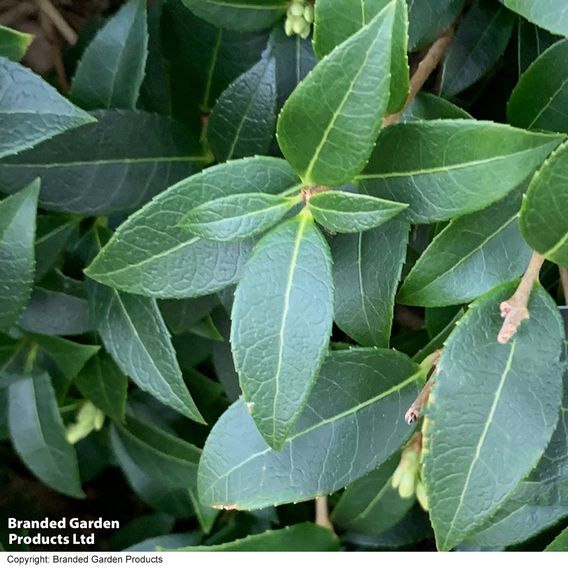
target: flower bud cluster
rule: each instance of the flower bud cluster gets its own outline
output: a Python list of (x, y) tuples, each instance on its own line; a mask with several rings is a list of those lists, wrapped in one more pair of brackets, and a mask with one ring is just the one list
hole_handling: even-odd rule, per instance
[(75, 422), (67, 426), (66, 433), (66, 438), (69, 443), (75, 444), (87, 436), (93, 431), (98, 431), (102, 428), (105, 418), (104, 413), (89, 401), (86, 401), (79, 410), (76, 416)]
[(304, 39), (305, 39), (310, 35), (311, 25), (314, 20), (314, 10), (313, 5), (306, 0), (293, 0), (287, 11), (287, 15), (285, 23), (285, 32), (287, 36), (298, 35)]
[(415, 495), (420, 504), (424, 510), (428, 511), (428, 501), (424, 484), (421, 478), (421, 441), (417, 438), (413, 438), (410, 443), (406, 446), (402, 453), (400, 462), (392, 477), (391, 483), (393, 488), (397, 489), (401, 498), (406, 499), (410, 498)]

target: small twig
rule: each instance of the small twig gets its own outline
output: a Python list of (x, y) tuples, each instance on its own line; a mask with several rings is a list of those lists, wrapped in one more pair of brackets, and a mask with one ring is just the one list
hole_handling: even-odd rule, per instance
[(61, 34), (66, 41), (71, 45), (73, 45), (77, 42), (78, 38), (77, 34), (71, 27), (51, 2), (51, 0), (36, 0), (39, 7), (53, 23), (53, 24)]
[(426, 366), (428, 368), (427, 373), (431, 367), (432, 372), (429, 378), (415, 400), (405, 414), (405, 420), (409, 425), (417, 421), (420, 417), (422, 408), (427, 404), (431, 391), (435, 384), (433, 377), (437, 374), (437, 366), (442, 353), (442, 349), (439, 349), (425, 359), (422, 365)]
[(403, 114), (413, 101), (432, 73), (438, 66), (443, 58), (453, 38), (454, 32), (454, 26), (452, 25), (434, 42), (424, 57), (420, 62), (410, 80), (409, 93), (404, 107), (397, 113), (387, 116), (383, 121), (383, 127), (398, 123)]
[(331, 521), (329, 515), (327, 496), (320, 496), (315, 498), (315, 524), (322, 527), (334, 532), (334, 529)]
[(540, 270), (544, 262), (545, 258), (535, 251), (516, 291), (510, 299), (505, 301), (500, 304), (500, 311), (504, 321), (496, 341), (502, 344), (506, 344), (516, 333), (523, 320), (529, 319), (528, 304), (533, 287), (539, 276)]
[(568, 268), (560, 267), (559, 270), (565, 304), (568, 304)]
[(52, 58), (57, 77), (58, 82), (60, 89), (63, 94), (67, 94), (70, 87), (65, 68), (60, 46), (60, 40), (55, 31), (54, 24), (44, 11), (40, 11), (40, 22), (51, 48)]

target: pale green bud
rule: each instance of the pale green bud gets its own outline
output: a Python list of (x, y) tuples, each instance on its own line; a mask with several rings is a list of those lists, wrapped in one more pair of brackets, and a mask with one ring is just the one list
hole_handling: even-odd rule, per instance
[(399, 464), (392, 477), (391, 484), (392, 487), (396, 489), (400, 484), (403, 472), (405, 471), (405, 469), (402, 464)]
[(73, 423), (68, 426), (66, 430), (66, 439), (69, 443), (73, 445), (85, 438), (92, 432), (92, 425), (85, 423)]
[(294, 34), (292, 22), (290, 19), (286, 19), (284, 26), (285, 34), (289, 37), (293, 35)]
[(287, 12), (289, 16), (294, 16), (299, 17), (303, 16), (304, 12), (304, 7), (303, 3), (292, 3), (289, 8)]
[(422, 481), (418, 480), (416, 484), (416, 496), (421, 506), (425, 511), (429, 510), (428, 500), (425, 487)]
[(305, 31), (307, 25), (309, 30), (309, 26), (307, 23), (303, 18), (304, 17), (294, 17), (288, 19), (292, 20), (292, 28), (295, 34), (300, 35)]
[(400, 483), (398, 488), (400, 497), (404, 499), (412, 497), (414, 493), (415, 489), (416, 477), (414, 473), (405, 469), (401, 478)]
[(303, 32), (299, 34), (302, 39), (306, 39), (309, 37), (310, 33), (310, 28), (309, 23), (305, 28)]
[(304, 19), (309, 23), (313, 23), (314, 19), (314, 9), (312, 5), (311, 4), (307, 4), (304, 8), (303, 15)]

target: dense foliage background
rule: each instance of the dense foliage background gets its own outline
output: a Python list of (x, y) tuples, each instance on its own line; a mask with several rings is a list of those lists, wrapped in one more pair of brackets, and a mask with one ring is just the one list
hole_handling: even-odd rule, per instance
[[(568, 542), (568, 451), (564, 306), (568, 293), (568, 16), (564, 0), (272, 0), (2, 1), (0, 8), (0, 92), (0, 507), (4, 518), (32, 519), (70, 517), (120, 520), (120, 531), (98, 531), (94, 549), (285, 550), (566, 550)], [(0, 541), (7, 550), (74, 549), (31, 538), (37, 533), (1, 524)]]

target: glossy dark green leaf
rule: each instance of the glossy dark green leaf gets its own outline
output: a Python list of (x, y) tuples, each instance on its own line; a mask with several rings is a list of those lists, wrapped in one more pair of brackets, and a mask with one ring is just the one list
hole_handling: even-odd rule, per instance
[(89, 280), (88, 287), (90, 308), (93, 321), (106, 349), (111, 355), (123, 373), (130, 377), (140, 388), (148, 392), (158, 400), (197, 422), (204, 422), (183, 380), (168, 331), (156, 304), (155, 300), (123, 293)]
[(515, 20), (514, 15), (505, 7), (491, 0), (477, 0), (473, 7), (469, 10), (461, 23), (453, 40), (445, 56), (441, 86), (441, 95), (449, 97), (454, 96), (472, 85), (486, 74), (496, 63), (505, 51), (512, 33)]
[(88, 304), (85, 299), (68, 294), (36, 287), (33, 291), (29, 302), (19, 321), (19, 326), (25, 330), (44, 335), (59, 335), (63, 336), (78, 335), (94, 330), (90, 320)]
[(212, 150), (218, 161), (222, 162), (230, 159), (266, 153), (273, 138), (276, 121), (276, 104), (277, 100), (276, 83), (276, 66), (274, 57), (269, 54), (264, 57), (249, 70), (240, 76), (221, 94), (214, 107), (207, 125), (207, 138)]
[(135, 108), (143, 78), (147, 55), (148, 38), (146, 8), (146, 0), (129, 0), (100, 30), (84, 52), (76, 69), (70, 94), (72, 99), (84, 109), (118, 108), (131, 109)]
[(113, 424), (114, 435), (118, 436), (123, 446), (136, 465), (150, 477), (158, 480), (161, 485), (188, 489), (196, 485), (197, 467), (201, 451), (191, 444), (154, 426), (149, 425), (128, 416), (126, 426)]
[(327, 350), (333, 319), (333, 284), (331, 270), (331, 255), (326, 241), (317, 228), (306, 210), (269, 232), (256, 246), (238, 285), (232, 312), (231, 345), (242, 389), (252, 416), (265, 439), (273, 448), (280, 449), (302, 411)]
[(407, 122), (419, 120), (458, 119), (471, 119), (472, 117), (468, 112), (448, 101), (431, 93), (423, 92), (419, 92), (418, 94), (402, 115), (401, 122)]
[(219, 299), (216, 294), (193, 299), (175, 300), (163, 300), (158, 303), (162, 314), (166, 323), (173, 334), (180, 334), (186, 332), (195, 324), (210, 313), (219, 303)]
[(79, 219), (56, 214), (54, 215), (43, 215), (37, 218), (37, 228), (35, 246), (35, 256), (36, 262), (35, 275), (36, 283), (56, 264), (74, 232), (78, 229)]
[(285, 35), (283, 28), (277, 26), (272, 33), (271, 37), (274, 43), (273, 54), (276, 64), (277, 107), (281, 108), (295, 88), (307, 75), (317, 63), (310, 38), (304, 39), (297, 35), (289, 37)]
[(298, 178), (284, 161), (272, 158), (258, 157), (232, 162), (211, 168), (176, 185), (157, 197), (123, 224), (85, 273), (91, 277), (105, 284), (134, 293), (164, 298), (200, 296), (219, 290), (237, 281), (244, 263), (251, 249), (250, 241), (222, 244), (203, 240), (177, 226), (184, 215), (201, 204), (218, 198), (240, 193), (265, 192), (276, 194), (291, 189), (299, 183)]
[(439, 120), (390, 126), (381, 133), (372, 156), (364, 172), (357, 177), (365, 191), (374, 196), (410, 204), (404, 214), (412, 223), (427, 223), (448, 219), (484, 208), (508, 194), (533, 172), (563, 139), (558, 135), (532, 133), (491, 122), (464, 120)]
[(324, 60), (318, 64), (288, 99), (279, 116), (277, 128), (278, 141), (284, 155), (307, 185), (314, 184), (338, 185), (351, 180), (363, 167), (371, 152), (389, 102), (391, 53), (396, 5), (400, 0), (393, 0), (363, 28), (343, 43)]
[(259, 60), (268, 40), (268, 32), (248, 32), (244, 33), (215, 27), (198, 18), (184, 6), (181, 0), (169, 0), (164, 4), (161, 24), (163, 48), (170, 71), (171, 104), (173, 116), (200, 128), (200, 113), (209, 113), (221, 93), (240, 75), (248, 70)]
[(84, 497), (80, 482), (76, 453), (73, 447), (66, 441), (64, 426), (58, 408), (54, 392), (48, 374), (43, 374), (28, 378), (24, 378), (9, 386), (9, 424), (12, 443), (18, 454), (29, 469), (49, 487), (72, 497), (79, 498)]
[(59, 337), (51, 336), (45, 336), (34, 334), (29, 334), (29, 337), (55, 362), (57, 366), (68, 380), (74, 379), (89, 360), (99, 352), (101, 346), (95, 345), (86, 345), (70, 341)]
[(168, 118), (141, 112), (111, 110), (95, 112), (98, 122), (75, 130), (43, 143), (34, 149), (0, 161), (0, 191), (12, 193), (21, 187), (22, 182), (28, 183), (39, 176), (42, 180), (40, 202), (43, 208), (87, 215), (95, 215), (133, 211), (172, 184), (188, 176), (204, 161), (198, 144), (191, 133), (178, 123)]
[[(317, 24), (314, 30), (314, 50), (320, 59), (329, 54), (333, 49), (369, 23), (391, 0), (319, 0), (315, 5), (315, 17)], [(390, 46), (391, 54), (391, 91), (388, 112), (393, 113), (399, 111), (404, 105), (408, 96), (409, 86), (409, 71), (407, 58), (408, 44), (408, 26), (407, 7), (405, 1), (396, 2), (396, 9), (392, 42)]]
[(402, 499), (398, 493), (398, 489), (394, 489), (391, 484), (392, 476), (400, 461), (400, 454), (397, 453), (378, 468), (349, 485), (334, 508), (332, 519), (334, 524), (348, 530), (369, 534), (379, 534), (393, 527), (402, 520), (415, 503), (415, 498)]
[(14, 61), (20, 61), (24, 55), (33, 39), (32, 35), (10, 28), (0, 25), (0, 57), (4, 57)]
[(193, 515), (193, 509), (189, 495), (189, 491), (185, 488), (174, 487), (160, 483), (138, 466), (124, 445), (115, 428), (111, 428), (110, 433), (111, 444), (114, 455), (132, 490), (146, 503), (158, 511), (162, 511), (178, 518), (187, 518)]
[(568, 13), (564, 0), (540, 0), (536, 2), (533, 0), (504, 0), (504, 5), (539, 26), (559, 35), (568, 36)]
[(196, 487), (190, 490), (190, 496), (201, 531), (206, 534), (210, 533), (221, 511), (202, 505), (199, 499)]
[(195, 532), (185, 533), (172, 533), (146, 539), (125, 549), (125, 551), (138, 552), (153, 552), (159, 549), (175, 549), (184, 546), (197, 545), (202, 539), (202, 534), (196, 531)]
[(430, 504), (430, 514), (439, 550), (449, 550), (472, 534), (493, 514), (540, 458), (554, 431), (561, 402), (562, 384), (562, 369), (559, 364), (564, 333), (562, 322), (555, 304), (540, 286), (534, 287), (529, 304), (530, 319), (523, 322), (516, 335), (505, 346), (495, 340), (503, 322), (498, 304), (512, 295), (515, 287), (509, 284), (493, 290), (475, 302), (447, 341), (438, 368), (436, 383), (430, 397), (427, 418), (423, 428), (424, 444), (423, 473)]
[(517, 48), (518, 76), (522, 75), (533, 62), (545, 51), (560, 39), (560, 38), (533, 24), (522, 18), (518, 20), (517, 33)]
[(375, 198), (365, 194), (356, 194), (332, 190), (316, 194), (310, 198), (308, 207), (316, 221), (329, 230), (344, 233), (352, 233), (365, 231), (380, 226), (406, 208), (405, 204)]
[(189, 212), (181, 221), (181, 226), (193, 234), (214, 241), (229, 241), (243, 239), (264, 232), (278, 222), (293, 207), (298, 203), (298, 199), (275, 195), (259, 193), (253, 193), (228, 196), (204, 203)]
[(562, 531), (545, 549), (546, 552), (564, 552), (568, 551), (568, 528)]
[(417, 51), (434, 42), (437, 37), (456, 19), (462, 10), (466, 0), (407, 0), (409, 16), (409, 46), (411, 51)]
[(548, 159), (532, 180), (522, 205), (520, 222), (522, 234), (530, 246), (547, 258), (563, 266), (568, 266), (568, 219), (565, 214), (568, 203), (568, 188), (566, 184), (566, 177), (568, 173), (568, 144), (565, 143)]
[[(61, 133), (95, 121), (93, 117), (72, 104), (41, 78), (28, 69), (3, 57), (0, 57), (0, 157), (11, 155), (32, 147)], [(32, 181), (34, 176), (27, 182), (18, 179), (17, 189)]]
[(2, 284), (0, 288), (0, 330), (6, 330), (17, 321), (30, 297), (34, 273), (34, 266), (35, 260), (34, 247), (37, 203), (39, 190), (39, 181), (36, 181), (13, 196), (7, 198), (0, 202), (0, 280)]
[(329, 530), (310, 523), (304, 523), (285, 527), (283, 529), (267, 531), (263, 533), (248, 536), (238, 540), (215, 545), (192, 546), (175, 549), (176, 551), (193, 552), (261, 552), (294, 551), (298, 552), (319, 551), (339, 551), (339, 539)]
[(532, 251), (525, 243), (521, 236), (518, 224), (518, 218), (520, 206), (520, 193), (516, 193), (486, 209), (451, 221), (434, 239), (411, 270), (398, 294), (398, 300), (405, 304), (434, 307), (452, 305), (469, 302), (497, 285), (511, 280), (522, 274), (528, 266)]
[(336, 235), (331, 241), (335, 290), (335, 305), (334, 318), (337, 325), (348, 335), (362, 345), (384, 347), (388, 346), (391, 333), (395, 295), (406, 254), (409, 230), (408, 224), (397, 220), (393, 220), (376, 229), (353, 235)]
[(280, 452), (272, 450), (261, 437), (243, 401), (234, 403), (214, 426), (204, 448), (198, 474), (198, 489), (202, 503), (212, 506), (243, 509), (256, 509), (276, 504), (306, 500), (335, 491), (376, 468), (395, 452), (412, 432), (403, 419), (404, 411), (417, 395), (417, 366), (403, 354), (384, 349), (354, 349), (332, 352), (324, 364), (302, 416)]
[(283, 15), (287, 7), (287, 0), (182, 0), (187, 7), (199, 17), (219, 27), (242, 31), (250, 31), (259, 30), (270, 27), (275, 21)]
[(508, 119), (512, 124), (523, 128), (549, 130), (559, 132), (568, 132), (568, 119), (565, 113), (565, 109), (568, 102), (568, 39), (556, 43), (536, 59), (524, 73), (513, 91), (508, 103), (507, 112)]
[(79, 373), (74, 382), (80, 393), (113, 420), (119, 422), (124, 422), (128, 383), (128, 379), (119, 369), (110, 356), (103, 352), (90, 359)]

